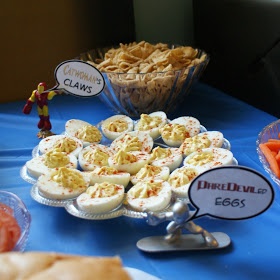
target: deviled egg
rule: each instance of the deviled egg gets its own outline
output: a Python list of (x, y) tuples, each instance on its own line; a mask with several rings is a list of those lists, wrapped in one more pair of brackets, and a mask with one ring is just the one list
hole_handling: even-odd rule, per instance
[(119, 171), (127, 172), (131, 174), (132, 175), (136, 174), (144, 165), (148, 163), (150, 158), (150, 154), (143, 152), (139, 151), (127, 152), (123, 150), (119, 150), (117, 153), (112, 156), (108, 158), (108, 162), (109, 166), (114, 168), (118, 170)]
[(154, 166), (165, 166), (169, 168), (170, 172), (172, 172), (172, 171), (180, 166), (183, 160), (183, 156), (179, 148), (174, 148), (170, 147), (166, 148), (158, 146), (152, 149), (150, 160), (149, 163)]
[(158, 138), (160, 135), (159, 129), (164, 126), (167, 122), (167, 117), (164, 111), (158, 111), (148, 114), (141, 114), (140, 119), (136, 122), (135, 127), (134, 129), (138, 131), (143, 131), (148, 132), (150, 136), (154, 139)]
[(44, 197), (51, 199), (59, 199), (57, 200), (71, 199), (76, 197), (85, 191), (89, 185), (90, 180), (88, 174), (87, 174), (76, 169), (68, 168), (64, 167), (60, 167), (52, 170), (51, 171), (40, 176), (36, 184), (38, 188), (39, 192)]
[(132, 175), (130, 179), (132, 183), (134, 185), (140, 181), (149, 180), (167, 180), (169, 176), (170, 172), (169, 168), (165, 166), (155, 166), (147, 164), (139, 170), (135, 175)]
[(183, 164), (184, 166), (191, 167), (199, 167), (204, 170), (206, 170), (217, 167), (225, 165), (231, 165), (233, 162), (233, 156), (232, 152), (226, 149), (220, 148), (206, 148), (194, 152), (190, 154), (184, 159)]
[(110, 147), (116, 152), (120, 150), (126, 151), (127, 152), (138, 151), (142, 151), (148, 153), (152, 150), (153, 146), (154, 143), (152, 138), (147, 132), (137, 131), (132, 131), (123, 134), (117, 138), (111, 143)]
[(170, 186), (168, 182), (161, 180), (153, 180), (149, 181), (141, 181), (134, 185), (130, 189), (127, 193), (126, 200), (127, 205), (134, 210), (142, 212), (147, 211), (160, 211), (166, 208), (170, 203), (172, 195), (172, 191)]
[(128, 132), (133, 131), (134, 127), (134, 123), (132, 119), (129, 117), (125, 115), (114, 115), (101, 122), (101, 128), (103, 135), (107, 138), (111, 140), (113, 140), (120, 136), (122, 134)]
[(160, 129), (160, 133), (163, 141), (169, 146), (174, 147), (178, 147), (183, 143), (185, 139), (193, 136), (198, 134), (200, 131), (200, 123), (196, 118), (187, 116), (185, 117), (180, 117), (175, 119), (171, 121), (165, 125)]
[(184, 125), (187, 129), (189, 136), (190, 137), (191, 137), (200, 133), (200, 121), (197, 119), (193, 117), (189, 116), (181, 116), (169, 122), (172, 124), (179, 124)]
[(119, 171), (116, 169), (112, 167), (107, 166), (103, 166), (101, 167), (97, 167), (92, 171), (90, 173), (90, 184), (100, 183), (104, 182), (113, 183), (120, 185), (122, 185), (126, 188), (130, 181), (130, 173), (126, 172)]
[(102, 139), (102, 134), (97, 127), (89, 123), (82, 120), (76, 119), (71, 119), (66, 122), (65, 127), (65, 131), (66, 135), (69, 135), (77, 138), (81, 140), (82, 141), (84, 146), (87, 146), (94, 143), (100, 143)]
[(122, 202), (124, 197), (124, 186), (107, 182), (97, 183), (93, 185), (88, 187), (88, 188), (85, 192), (78, 196), (76, 200), (78, 206), (81, 210), (91, 214), (95, 214), (106, 213), (113, 210), (119, 206)]
[(47, 173), (52, 169), (62, 167), (72, 168), (76, 169), (77, 167), (77, 161), (78, 163), (77, 157), (72, 154), (68, 154), (64, 152), (57, 151), (56, 149), (55, 149), (37, 157), (35, 157), (30, 160), (26, 162), (26, 165), (27, 171), (32, 177), (37, 178), (41, 175)]
[(108, 158), (114, 154), (110, 148), (110, 147), (100, 144), (92, 144), (82, 149), (78, 156), (78, 159), (80, 167), (85, 171), (91, 171), (95, 169), (97, 167), (108, 166)]
[(188, 192), (190, 185), (194, 178), (196, 178), (202, 171), (203, 170), (198, 167), (188, 167), (184, 166), (174, 170), (170, 175), (167, 181), (170, 185), (173, 193), (178, 197), (184, 198), (188, 197)]
[(180, 124), (176, 124), (168, 123), (160, 129), (160, 133), (163, 141), (164, 141), (164, 143), (171, 147), (179, 147), (183, 142), (186, 138), (190, 137), (189, 134), (189, 133), (184, 125)]
[(223, 134), (221, 132), (217, 131), (205, 131), (207, 132), (202, 132), (192, 137), (186, 138), (180, 147), (181, 152), (186, 156), (193, 152), (194, 152), (200, 149), (212, 147), (218, 147), (218, 148), (222, 147), (224, 140)]
[(75, 137), (64, 135), (53, 135), (42, 139), (39, 143), (38, 148), (40, 153), (43, 154), (55, 149), (57, 151), (64, 152), (68, 154), (72, 154), (78, 157), (79, 152), (83, 149), (83, 145), (81, 140), (80, 140)]

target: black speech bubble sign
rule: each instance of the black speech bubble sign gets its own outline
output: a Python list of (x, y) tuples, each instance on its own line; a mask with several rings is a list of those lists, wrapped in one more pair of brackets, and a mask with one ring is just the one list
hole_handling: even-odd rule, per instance
[(89, 97), (96, 96), (103, 91), (105, 85), (105, 81), (103, 76), (99, 70), (92, 65), (84, 61), (78, 60), (68, 60), (61, 63), (56, 67), (55, 72), (55, 78), (58, 84), (51, 90), (63, 90), (70, 94), (77, 96), (84, 97)]
[(196, 177), (191, 184), (188, 192), (190, 201), (198, 209), (192, 218), (192, 219), (206, 215), (221, 219), (236, 220), (248, 219), (256, 216), (267, 210), (271, 205), (274, 199), (274, 190), (269, 180), (260, 173), (250, 168), (243, 166), (223, 166), (208, 170)]

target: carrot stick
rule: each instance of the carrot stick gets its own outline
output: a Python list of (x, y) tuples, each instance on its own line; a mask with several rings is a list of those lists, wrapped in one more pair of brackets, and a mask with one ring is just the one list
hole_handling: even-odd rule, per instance
[(278, 163), (279, 166), (280, 164), (280, 151), (276, 154), (275, 158)]
[(280, 143), (280, 139), (269, 138), (267, 141), (268, 142), (273, 142)]
[(271, 151), (275, 151), (277, 154), (280, 149), (280, 140), (279, 142), (277, 141), (270, 141), (265, 143), (264, 143)]
[(271, 149), (271, 153), (276, 159), (277, 152), (272, 150)]
[(269, 148), (263, 143), (262, 143), (258, 145), (260, 149), (264, 155), (271, 169), (278, 178), (280, 178), (280, 169), (277, 162), (275, 157)]

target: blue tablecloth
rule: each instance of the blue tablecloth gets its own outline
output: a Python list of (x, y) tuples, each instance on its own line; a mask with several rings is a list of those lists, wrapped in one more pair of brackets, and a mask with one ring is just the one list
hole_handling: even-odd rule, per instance
[[(260, 215), (250, 219), (237, 221), (216, 219), (205, 216), (196, 220), (198, 224), (210, 231), (219, 231), (227, 233), (233, 242), (228, 248), (217, 250), (177, 252), (159, 254), (141, 252), (136, 246), (137, 241), (144, 237), (165, 234), (166, 223), (155, 227), (147, 225), (146, 220), (123, 217), (106, 220), (90, 220), (80, 219), (69, 214), (64, 208), (45, 206), (33, 200), (30, 195), (31, 185), (23, 180), (20, 175), (20, 170), (27, 160), (31, 158), (32, 149), (38, 144), (39, 140), (36, 135), (38, 131), (37, 126), (38, 118), (35, 106), (30, 115), (24, 115), (22, 111), (25, 101), (0, 104), (0, 189), (10, 191), (22, 198), (32, 216), (32, 223), (26, 251), (54, 251), (75, 254), (99, 256), (110, 256), (119, 255), (125, 266), (139, 269), (163, 279), (278, 279), (280, 271), (279, 259), (280, 241), (279, 233), (280, 227), (280, 213), (278, 188), (263, 169), (257, 155), (255, 143), (258, 134), (263, 127), (276, 119), (272, 116), (204, 84), (196, 85), (179, 110), (167, 116), (171, 119), (178, 116), (185, 115), (196, 117), (209, 130), (220, 130), (231, 143), (231, 149), (239, 164), (253, 168), (265, 175), (272, 183), (275, 188), (275, 199), (271, 207), (265, 212)], [(77, 118), (96, 124), (114, 113), (103, 104), (97, 97), (87, 98), (81, 98), (68, 95), (55, 96), (49, 104), (53, 132), (59, 134), (63, 132), (65, 123), (68, 119)]]

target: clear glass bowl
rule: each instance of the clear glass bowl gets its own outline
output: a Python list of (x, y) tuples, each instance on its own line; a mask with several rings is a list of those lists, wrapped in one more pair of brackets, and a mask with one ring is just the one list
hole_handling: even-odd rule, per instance
[(13, 251), (24, 251), (29, 235), (31, 220), (31, 216), (25, 205), (21, 199), (16, 195), (10, 192), (6, 191), (0, 191), (0, 203), (2, 203), (10, 207), (13, 211), (14, 216), (16, 219), (21, 229), (21, 235), (18, 241), (13, 249)]
[[(209, 56), (203, 50), (198, 50), (196, 58), (201, 60), (197, 65), (186, 67), (182, 69), (163, 72), (141, 73), (134, 74), (109, 72), (106, 73), (102, 72), (105, 80), (105, 85), (104, 90), (99, 94), (100, 99), (116, 113), (128, 115), (133, 118), (138, 118), (143, 113), (148, 114), (155, 111), (163, 111), (167, 113), (175, 110), (181, 102), (191, 91), (192, 86), (198, 81), (209, 62)], [(78, 59), (85, 61), (95, 61), (99, 59), (103, 59), (105, 53), (110, 48), (99, 48), (80, 55)], [(169, 47), (172, 48), (177, 47), (174, 45)]]
[(266, 126), (262, 129), (258, 135), (256, 142), (256, 148), (260, 162), (261, 162), (265, 170), (270, 176), (275, 183), (279, 186), (280, 186), (280, 178), (277, 177), (272, 171), (265, 157), (261, 151), (258, 144), (262, 143), (267, 142), (269, 138), (279, 139), (280, 127), (280, 120), (276, 121), (271, 123)]

